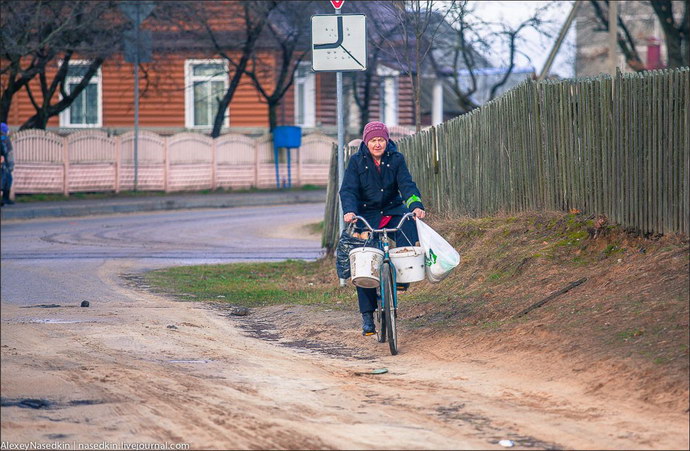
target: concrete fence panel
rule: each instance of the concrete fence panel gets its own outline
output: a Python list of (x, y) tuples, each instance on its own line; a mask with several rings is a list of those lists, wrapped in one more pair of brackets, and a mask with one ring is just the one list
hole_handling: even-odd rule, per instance
[(74, 133), (65, 138), (68, 151), (69, 161), (67, 179), (67, 191), (74, 192), (108, 191), (114, 189), (119, 169), (117, 155), (119, 151), (117, 140), (109, 136), (103, 131), (94, 130)]
[(41, 130), (27, 130), (16, 133), (12, 138), (15, 157), (15, 166), (13, 188), (14, 192), (27, 193), (59, 193), (65, 191), (66, 161), (67, 152), (65, 139), (55, 134)]
[[(202, 134), (185, 132), (169, 137), (162, 137), (150, 131), (140, 131), (137, 149), (137, 190), (180, 191), (223, 188), (241, 189), (253, 187), (264, 188), (276, 188), (276, 170), (272, 140), (269, 135), (255, 139), (242, 135), (230, 134), (214, 139)], [(134, 132), (113, 137), (100, 130), (79, 131), (65, 137), (40, 130), (26, 130), (12, 135), (16, 161), (14, 191), (18, 193), (62, 193), (94, 191), (134, 190)], [(279, 186), (286, 186), (289, 177), (293, 187), (308, 184), (327, 185), (331, 150), (334, 140), (322, 134), (304, 136), (302, 148), (290, 151), (290, 169), (288, 175), (287, 150), (280, 149), (278, 180)]]
[(328, 185), (328, 171), (323, 169), (330, 164), (330, 157), (332, 146), (336, 141), (326, 135), (320, 134), (313, 134), (303, 138), (301, 147), (299, 150), (297, 165), (297, 179), (301, 184)]
[(166, 191), (197, 190), (214, 188), (214, 140), (208, 136), (192, 133), (181, 133), (167, 138), (167, 182)]
[(228, 134), (221, 136), (215, 140), (216, 160), (216, 174), (217, 186), (222, 188), (243, 189), (258, 186), (257, 150), (255, 144), (255, 140), (249, 137), (237, 134)]
[[(138, 157), (138, 171), (137, 190), (156, 190), (163, 191), (166, 187), (166, 176), (165, 139), (155, 133), (147, 131), (140, 131), (137, 149)], [(121, 164), (120, 181), (120, 189), (127, 190), (134, 190), (134, 177), (135, 173), (134, 158), (134, 132), (127, 132), (120, 137)]]

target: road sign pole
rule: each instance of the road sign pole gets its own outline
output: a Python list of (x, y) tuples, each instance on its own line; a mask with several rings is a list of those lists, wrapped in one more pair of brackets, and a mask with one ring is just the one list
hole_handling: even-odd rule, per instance
[[(344, 171), (344, 123), (343, 98), (343, 75), (342, 71), (337, 71), (336, 76), (337, 112), (337, 136), (338, 144), (337, 157), (338, 181), (337, 185), (339, 189), (343, 181)], [(341, 202), (338, 202), (339, 231), (338, 235), (339, 237), (344, 229), (344, 224), (343, 211)], [(345, 279), (340, 279), (340, 286), (345, 286)], [(336, 14), (340, 14), (340, 9), (335, 9)]]
[(134, 167), (134, 183), (133, 188), (136, 192), (138, 188), (138, 145), (139, 123), (139, 54), (140, 50), (139, 45), (139, 36), (140, 10), (137, 4), (136, 15), (136, 32), (135, 36), (136, 52), (134, 67), (134, 145), (133, 153)]
[[(138, 149), (139, 115), (139, 70), (138, 65), (142, 62), (146, 62), (150, 61), (150, 56), (147, 52), (142, 56), (140, 37), (140, 26), (142, 21), (146, 19), (151, 12), (155, 7), (154, 1), (146, 1), (140, 0), (135, 2), (121, 2), (117, 5), (121, 10), (133, 23), (134, 51), (128, 51), (132, 48), (131, 39), (131, 35), (127, 36), (128, 32), (125, 33), (125, 60), (134, 64), (134, 136), (133, 151), (134, 177), (133, 188), (136, 192), (138, 188)], [(149, 36), (145, 32), (144, 36)], [(147, 44), (151, 41), (148, 39)]]

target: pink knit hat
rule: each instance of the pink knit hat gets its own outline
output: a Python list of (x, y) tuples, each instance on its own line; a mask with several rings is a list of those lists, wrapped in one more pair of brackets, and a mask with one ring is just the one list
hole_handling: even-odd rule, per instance
[(389, 133), (387, 128), (385, 124), (381, 122), (377, 121), (373, 121), (368, 123), (364, 128), (363, 135), (363, 139), (364, 143), (368, 143), (372, 139), (376, 137), (381, 137), (388, 141), (389, 139)]

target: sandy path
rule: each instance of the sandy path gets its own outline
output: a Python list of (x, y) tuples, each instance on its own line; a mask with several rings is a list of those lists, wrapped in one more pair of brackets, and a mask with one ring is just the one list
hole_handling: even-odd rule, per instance
[[(485, 442), (471, 437), (465, 438), (439, 420), (431, 423), (413, 409), (400, 409), (374, 390), (344, 368), (317, 356), (308, 356), (245, 336), (218, 312), (137, 293), (137, 302), (87, 308), (24, 309), (2, 305), (2, 391), (5, 402), (28, 398), (54, 401), (53, 408), (30, 409), (6, 405), (2, 410), (2, 440), (13, 442), (43, 441), (90, 442), (149, 442), (188, 443), (194, 448), (336, 448), (340, 447), (435, 448), (477, 447)], [(39, 317), (56, 323), (36, 323)]]
[[(120, 286), (116, 275), (127, 271), (127, 261), (107, 263), (99, 272), (102, 279), (132, 301), (82, 307), (41, 309), (2, 305), (2, 439), (9, 442), (122, 443), (188, 443), (193, 448), (301, 448), (472, 449), (501, 448), (496, 441), (507, 437), (525, 448), (687, 449), (687, 415), (658, 411), (638, 402), (608, 399), (587, 391), (575, 380), (568, 383), (545, 374), (541, 378), (484, 354), (460, 362), (426, 344), (414, 344), (414, 337), (400, 337), (408, 345), (400, 356), (387, 356), (387, 348), (358, 336), (356, 328), (345, 327), (344, 349), (352, 350), (353, 356), (324, 354), (250, 337), (239, 326), (253, 319), (227, 318), (222, 311), (200, 305), (179, 303)], [(54, 404), (37, 409), (12, 405), (25, 398), (46, 399)], [(283, 318), (305, 313), (299, 306), (274, 308)], [(381, 376), (357, 376), (354, 372), (386, 367), (391, 372)]]

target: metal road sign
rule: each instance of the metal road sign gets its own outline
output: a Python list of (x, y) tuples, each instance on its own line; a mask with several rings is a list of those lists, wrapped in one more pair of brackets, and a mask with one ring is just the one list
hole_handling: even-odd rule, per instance
[(312, 70), (317, 71), (361, 71), (366, 70), (367, 60), (366, 31), (366, 16), (362, 14), (336, 14), (332, 15), (315, 15), (311, 17), (312, 37)]
[(123, 33), (124, 55), (126, 62), (138, 64), (139, 63), (152, 62), (152, 34), (150, 30), (133, 30), (127, 30)]
[(149, 15), (155, 7), (155, 2), (151, 1), (135, 1), (133, 2), (123, 2), (118, 4), (119, 8), (134, 22), (135, 27), (138, 27)]
[(331, 0), (331, 3), (333, 7), (337, 10), (341, 9), (342, 6), (345, 0)]

